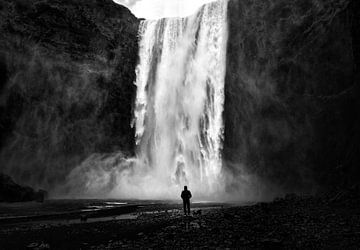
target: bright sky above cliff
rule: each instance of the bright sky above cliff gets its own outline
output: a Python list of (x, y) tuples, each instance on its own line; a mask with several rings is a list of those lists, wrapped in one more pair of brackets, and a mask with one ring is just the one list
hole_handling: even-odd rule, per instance
[(136, 16), (140, 18), (153, 19), (158, 19), (164, 17), (180, 17), (187, 16), (192, 14), (202, 5), (206, 3), (214, 1), (215, 0), (113, 0), (116, 2), (123, 5), (127, 6), (132, 12)]

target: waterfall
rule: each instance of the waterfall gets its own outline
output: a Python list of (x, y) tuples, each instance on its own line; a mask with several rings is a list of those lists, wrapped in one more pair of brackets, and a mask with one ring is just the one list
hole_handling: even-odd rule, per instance
[(202, 196), (209, 196), (221, 189), (223, 124), (224, 84), (225, 80), (227, 33), (227, 0), (221, 0), (203, 6), (195, 15), (185, 18), (169, 18), (157, 20), (146, 20), (141, 22), (139, 30), (140, 48), (139, 54), (140, 60), (136, 70), (136, 80), (137, 92), (133, 124), (136, 129), (137, 158), (151, 178), (153, 182), (161, 183), (164, 188), (180, 190), (183, 185), (189, 185), (190, 189)]

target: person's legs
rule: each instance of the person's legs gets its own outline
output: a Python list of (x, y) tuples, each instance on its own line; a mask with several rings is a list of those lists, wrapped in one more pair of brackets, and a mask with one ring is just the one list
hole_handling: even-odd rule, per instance
[(184, 213), (186, 216), (186, 202), (187, 201), (183, 200), (183, 205)]
[(187, 211), (190, 216), (190, 200), (188, 200), (187, 203)]

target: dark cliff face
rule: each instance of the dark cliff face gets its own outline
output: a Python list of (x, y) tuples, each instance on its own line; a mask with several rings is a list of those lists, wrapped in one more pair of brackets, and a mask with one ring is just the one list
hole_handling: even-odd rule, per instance
[(303, 0), (290, 1), (246, 0), (238, 1), (232, 0), (229, 4), (229, 37), (226, 81), (225, 126), (225, 135), (224, 156), (229, 168), (235, 175), (240, 172), (240, 166), (244, 166), (247, 171), (258, 174), (264, 183), (268, 182), (286, 191), (313, 190), (317, 185), (322, 186), (333, 185), (340, 182), (352, 182), (351, 177), (358, 173), (359, 155), (359, 103), (358, 70), (356, 62), (359, 58), (357, 34), (358, 20), (358, 7), (355, 1), (323, 1)]
[(35, 201), (43, 202), (47, 195), (46, 191), (42, 190), (37, 191), (39, 192), (34, 191), (31, 187), (24, 187), (17, 184), (8, 176), (4, 175), (0, 173), (0, 202), (21, 202), (32, 201), (37, 200)]
[(70, 0), (14, 1), (0, 0), (0, 136), (1, 140), (0, 151), (0, 171), (10, 175), (19, 183), (50, 189), (60, 183), (70, 170), (92, 153), (121, 151), (127, 154), (133, 154), (134, 132), (130, 127), (132, 116), (132, 104), (136, 89), (134, 85), (138, 48), (137, 38), (138, 20), (124, 7), (117, 5), (110, 0)]
[[(358, 182), (360, 157), (359, 72), (359, 1), (301, 0), (292, 1), (280, 0), (230, 0), (229, 5), (229, 35), (226, 78), (224, 159), (226, 167), (235, 177), (228, 187), (236, 189), (241, 180), (237, 176), (246, 172), (260, 177), (261, 182), (286, 191), (310, 191), (319, 186), (346, 185)], [(20, 1), (0, 0), (0, 171), (12, 176), (17, 183), (50, 189), (62, 184), (68, 173), (91, 154), (121, 151), (129, 156), (134, 152), (134, 131), (130, 128), (133, 100), (136, 89), (134, 85), (138, 51), (137, 33), (139, 22), (126, 8), (115, 4), (110, 0), (52, 0)]]

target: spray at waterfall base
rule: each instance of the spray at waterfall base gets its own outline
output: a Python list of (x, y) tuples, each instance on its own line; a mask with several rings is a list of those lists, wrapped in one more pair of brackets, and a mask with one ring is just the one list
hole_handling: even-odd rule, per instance
[[(96, 197), (100, 195), (114, 198), (175, 199), (184, 185), (188, 185), (195, 197), (202, 199), (219, 200), (227, 199), (225, 192), (225, 184), (231, 177), (227, 176), (223, 166), (222, 157), (224, 92), (226, 64), (226, 50), (228, 33), (227, 20), (227, 1), (224, 0), (205, 5), (194, 15), (187, 18), (176, 18), (142, 21), (139, 28), (140, 46), (139, 56), (140, 61), (136, 71), (137, 77), (136, 81), (137, 91), (133, 125), (136, 130), (137, 158), (127, 160), (121, 154), (103, 155), (93, 155), (69, 175), (69, 182), (74, 190), (73, 183), (77, 183), (78, 187), (85, 195)], [(250, 180), (245, 177), (242, 181), (248, 185)], [(81, 176), (82, 181), (75, 181)]]
[(208, 190), (201, 192), (204, 188), (203, 184), (199, 181), (194, 183), (180, 183), (176, 181), (176, 173), (170, 176), (162, 175), (141, 162), (138, 158), (127, 158), (121, 153), (113, 153), (108, 155), (100, 154), (94, 154), (86, 160), (79, 166), (71, 172), (67, 179), (66, 189), (68, 194), (65, 198), (87, 198), (136, 199), (175, 200), (180, 198), (180, 193), (184, 185), (188, 185), (193, 195), (193, 200), (212, 201), (252, 201), (262, 199), (260, 189), (258, 195), (254, 190), (261, 188), (256, 176), (245, 173), (245, 172), (234, 175), (228, 171), (223, 167), (217, 178), (218, 183), (214, 186), (216, 189)]

